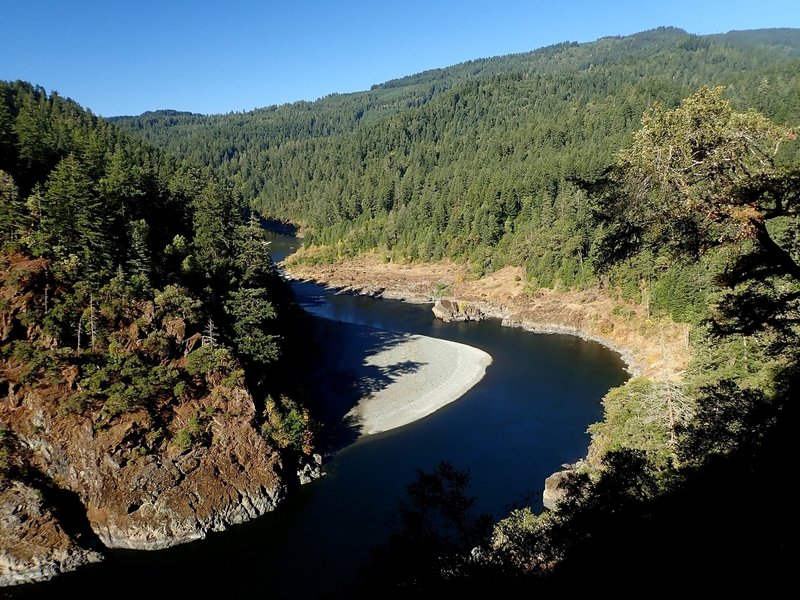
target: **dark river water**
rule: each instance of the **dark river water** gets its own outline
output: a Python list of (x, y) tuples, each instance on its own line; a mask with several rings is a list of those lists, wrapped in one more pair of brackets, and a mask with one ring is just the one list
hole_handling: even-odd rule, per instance
[[(605, 392), (628, 378), (620, 357), (599, 344), (564, 335), (539, 335), (501, 326), (498, 320), (448, 325), (434, 318), (429, 306), (346, 295), (332, 295), (314, 284), (293, 284), (300, 303), (314, 316), (376, 328), (432, 336), (475, 346), (494, 357), (483, 379), (460, 399), (421, 421), (389, 432), (361, 439), (337, 453), (325, 466), (325, 476), (297, 491), (273, 513), (202, 541), (154, 552), (112, 551), (103, 563), (89, 566), (46, 583), (7, 589), (0, 596), (27, 598), (101, 598), (207, 597), (212, 591), (228, 598), (315, 598), (341, 589), (369, 559), (371, 546), (384, 542), (394, 524), (393, 515), (417, 469), (432, 470), (442, 459), (471, 472), (470, 494), (477, 497), (476, 509), (501, 517), (514, 505), (529, 504), (539, 511), (545, 478), (562, 465), (584, 456), (588, 445), (587, 426), (602, 417), (600, 401)], [(271, 245), (276, 260), (282, 259), (297, 244), (293, 239), (277, 236)]]

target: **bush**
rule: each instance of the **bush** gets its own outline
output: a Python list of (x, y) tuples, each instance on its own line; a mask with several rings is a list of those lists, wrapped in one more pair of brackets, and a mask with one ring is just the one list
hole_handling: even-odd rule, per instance
[(217, 371), (224, 370), (229, 371), (234, 365), (234, 360), (229, 350), (222, 347), (215, 348), (210, 345), (205, 345), (195, 350), (188, 355), (186, 359), (186, 370), (190, 375), (195, 376), (202, 374), (211, 374)]
[(204, 418), (200, 413), (196, 413), (189, 418), (187, 426), (179, 430), (173, 439), (174, 446), (183, 451), (188, 450), (196, 444), (202, 441), (203, 435), (205, 433), (203, 424)]
[(299, 452), (309, 454), (313, 451), (308, 411), (299, 407), (293, 400), (281, 395), (280, 402), (276, 402), (273, 398), (268, 396), (266, 401), (265, 412), (265, 422), (262, 428), (262, 435), (268, 440), (273, 442), (281, 449), (291, 448)]

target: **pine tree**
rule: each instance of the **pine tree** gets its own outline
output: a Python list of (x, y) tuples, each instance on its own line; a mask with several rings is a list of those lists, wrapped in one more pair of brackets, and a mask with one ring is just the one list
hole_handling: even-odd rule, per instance
[(19, 196), (17, 187), (9, 174), (0, 169), (0, 246), (5, 243), (13, 241), (29, 228), (28, 214), (25, 204)]

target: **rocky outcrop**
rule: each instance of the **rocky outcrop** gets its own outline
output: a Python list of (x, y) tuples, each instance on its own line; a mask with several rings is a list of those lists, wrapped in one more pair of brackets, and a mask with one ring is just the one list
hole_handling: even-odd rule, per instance
[[(0, 407), (0, 414), (30, 451), (31, 460), (45, 476), (78, 495), (83, 505), (91, 528), (106, 546), (136, 549), (158, 549), (201, 538), (211, 531), (218, 531), (271, 511), (285, 494), (285, 485), (280, 475), (282, 467), (280, 457), (255, 428), (255, 409), (252, 399), (243, 388), (225, 388), (219, 387), (214, 394), (176, 406), (168, 417), (164, 439), (154, 439), (148, 448), (147, 439), (157, 427), (152, 416), (143, 411), (122, 414), (108, 426), (97, 429), (91, 418), (54, 411), (46, 399), (31, 391), (16, 404), (6, 401)], [(176, 447), (174, 434), (194, 420), (197, 439), (185, 448)]]
[(556, 510), (560, 502), (565, 498), (567, 493), (561, 484), (569, 478), (574, 472), (573, 468), (556, 472), (545, 479), (545, 488), (543, 494), (543, 506), (549, 510)]
[(589, 463), (586, 459), (581, 459), (576, 462), (571, 464), (563, 464), (561, 470), (554, 473), (545, 479), (545, 488), (543, 494), (543, 505), (546, 509), (555, 511), (559, 509), (559, 505), (569, 494), (569, 480), (584, 472)]
[(432, 309), (435, 316), (445, 322), (472, 321), (480, 321), (484, 319), (485, 315), (478, 307), (473, 304), (442, 299), (436, 301)]
[[(0, 579), (6, 585), (42, 580), (101, 557), (98, 548), (158, 549), (197, 539), (272, 511), (299, 477), (262, 433), (256, 406), (244, 383), (240, 365), (223, 349), (188, 354), (203, 342), (200, 332), (190, 335), (183, 317), (168, 313), (153, 299), (132, 303), (106, 324), (104, 345), (87, 354), (59, 345), (41, 329), (39, 322), (48, 292), (36, 287), (46, 272), (46, 261), (27, 260), (23, 255), (0, 256), (0, 341), (5, 349), (0, 360)], [(304, 476), (311, 479), (319, 470), (312, 465)]]
[[(74, 414), (61, 410), (53, 389), (30, 390), (15, 394), (13, 386), (5, 398), (0, 399), (0, 426), (12, 432), (32, 471), (73, 495), (89, 530), (108, 548), (158, 549), (202, 538), (212, 531), (219, 531), (272, 511), (285, 495), (287, 486), (281, 457), (257, 430), (254, 401), (243, 387), (218, 386), (207, 396), (190, 400), (176, 406), (165, 405), (163, 414), (155, 416), (143, 410), (121, 414), (99, 427), (97, 413)], [(5, 585), (44, 580), (88, 562), (102, 559), (99, 553), (80, 548), (64, 531), (54, 514), (41, 501), (39, 491), (18, 481), (0, 496), (0, 582)], [(189, 444), (177, 445), (181, 428), (194, 428)], [(305, 475), (308, 481), (320, 472), (316, 462)]]
[(50, 579), (57, 574), (73, 570), (84, 564), (101, 560), (102, 556), (99, 552), (81, 547), (72, 535), (67, 533), (50, 506), (44, 501), (41, 491), (21, 481), (3, 481), (5, 488), (0, 494), (0, 587)]
[(301, 466), (297, 471), (297, 476), (301, 485), (304, 485), (313, 481), (322, 476), (322, 456), (316, 453), (312, 455), (311, 459), (303, 462)]

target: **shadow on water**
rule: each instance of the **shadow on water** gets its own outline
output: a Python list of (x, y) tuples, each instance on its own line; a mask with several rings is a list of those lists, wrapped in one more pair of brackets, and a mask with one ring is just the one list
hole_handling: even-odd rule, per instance
[(332, 454), (354, 443), (362, 435), (362, 424), (359, 418), (352, 412), (360, 400), (385, 390), (401, 377), (418, 371), (426, 364), (404, 358), (388, 364), (375, 364), (374, 359), (383, 353), (397, 348), (411, 338), (410, 334), (386, 331), (322, 318), (315, 318), (315, 347), (325, 349), (317, 356), (313, 374), (316, 392), (312, 408), (318, 421), (323, 424), (322, 437), (317, 441), (326, 454)]

